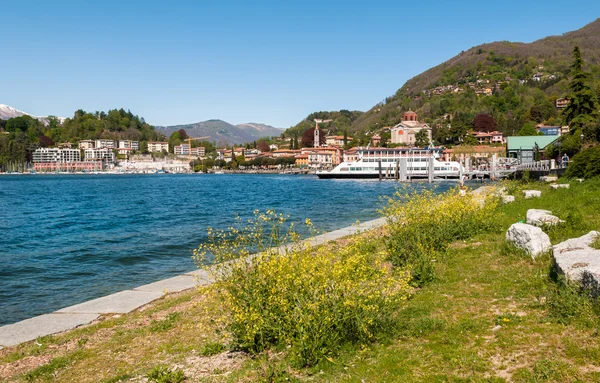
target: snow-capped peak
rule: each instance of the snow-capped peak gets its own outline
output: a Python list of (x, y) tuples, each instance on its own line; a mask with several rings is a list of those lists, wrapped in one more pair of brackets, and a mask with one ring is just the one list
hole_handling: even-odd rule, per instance
[[(24, 115), (28, 115), (43, 122), (46, 126), (48, 123), (47, 117), (38, 116), (34, 116), (28, 113), (21, 111), (10, 106), (4, 104), (0, 104), (0, 119), (6, 120), (11, 118), (20, 117)], [(62, 122), (66, 119), (62, 117), (57, 118)]]

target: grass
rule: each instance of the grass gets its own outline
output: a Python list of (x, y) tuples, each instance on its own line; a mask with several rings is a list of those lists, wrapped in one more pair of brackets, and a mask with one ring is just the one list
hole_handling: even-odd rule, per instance
[[(549, 254), (534, 259), (505, 244), (505, 230), (513, 223), (525, 218), (527, 208), (549, 209), (566, 223), (547, 231), (553, 244), (600, 229), (600, 214), (590, 207), (600, 206), (600, 180), (586, 180), (583, 184), (571, 183), (571, 189), (552, 190), (545, 184), (510, 185), (511, 192), (517, 197), (515, 202), (500, 208), (498, 230), (453, 243), (435, 263), (435, 279), (417, 291), (398, 313), (398, 324), (392, 333), (374, 343), (357, 347), (344, 345), (336, 357), (329, 358), (310, 368), (296, 370), (284, 359), (285, 349), (268, 350), (251, 359), (240, 353), (226, 351), (230, 340), (225, 329), (228, 313), (216, 294), (192, 291), (173, 295), (132, 314), (107, 318), (91, 326), (0, 351), (0, 381), (13, 382), (115, 382), (140, 381), (158, 366), (168, 366), (169, 371), (181, 370), (190, 381), (223, 382), (248, 381), (379, 382), (587, 382), (600, 381), (600, 324), (597, 305), (574, 288), (556, 277)], [(542, 189), (542, 198), (524, 200), (520, 189)]]

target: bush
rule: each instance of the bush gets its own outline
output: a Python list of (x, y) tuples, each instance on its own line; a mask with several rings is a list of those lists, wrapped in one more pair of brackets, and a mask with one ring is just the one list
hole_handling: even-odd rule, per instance
[(153, 370), (149, 372), (147, 376), (148, 382), (153, 383), (178, 383), (185, 382), (186, 378), (182, 370), (172, 370), (165, 366), (156, 366)]
[[(334, 355), (344, 343), (363, 344), (391, 328), (395, 312), (409, 295), (408, 275), (387, 263), (385, 253), (377, 250), (375, 242), (362, 236), (351, 239), (347, 245), (325, 245), (314, 249), (300, 242), (292, 224), (287, 223), (286, 218), (271, 211), (259, 213), (245, 225), (240, 224), (225, 231), (209, 231), (209, 240), (195, 251), (195, 260), (202, 264), (211, 259), (219, 263), (211, 269), (215, 275), (216, 285), (224, 295), (225, 302), (233, 309), (230, 330), (237, 348), (257, 353), (273, 346), (289, 349), (288, 355), (292, 363), (298, 366), (314, 365), (324, 358)], [(276, 248), (286, 242), (293, 243), (281, 251)], [(252, 249), (260, 252), (250, 256)]]
[(389, 253), (389, 258), (395, 266), (411, 268), (413, 282), (420, 287), (434, 279), (434, 270), (433, 265), (439, 252), (444, 251), (450, 243), (456, 240), (464, 240), (478, 233), (487, 231), (495, 225), (494, 210), (498, 203), (494, 199), (476, 200), (484, 197), (471, 194), (462, 197), (458, 189), (454, 189), (442, 194), (436, 194), (432, 191), (412, 191), (404, 194), (399, 190), (394, 197), (388, 199), (388, 205), (382, 210), (388, 221), (390, 231), (390, 235), (386, 243)]
[(600, 175), (600, 146), (596, 146), (584, 150), (574, 156), (566, 171), (565, 176), (571, 178), (591, 178)]

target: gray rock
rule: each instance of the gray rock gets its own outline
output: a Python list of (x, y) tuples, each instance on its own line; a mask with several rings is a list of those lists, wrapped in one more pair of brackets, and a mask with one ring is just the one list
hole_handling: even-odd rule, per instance
[(550, 185), (552, 189), (556, 190), (560, 188), (566, 188), (566, 189), (570, 188), (570, 184), (552, 184)]
[(552, 248), (550, 240), (547, 234), (543, 232), (540, 228), (532, 225), (521, 223), (514, 223), (508, 230), (506, 234), (506, 240), (514, 244), (515, 246), (524, 250), (534, 258), (548, 251)]
[(537, 198), (541, 197), (541, 191), (537, 190), (523, 190), (524, 195), (526, 199), (533, 198)]
[(567, 280), (581, 284), (582, 287), (590, 291), (593, 295), (598, 296), (600, 292), (600, 251), (589, 246), (600, 234), (598, 231), (593, 231), (581, 237), (570, 239), (554, 246), (553, 253), (555, 263), (559, 272), (566, 276)]
[(542, 176), (544, 177), (540, 177), (540, 181), (549, 182), (554, 182), (558, 180), (558, 177), (556, 176)]
[(551, 211), (540, 209), (528, 209), (526, 216), (526, 223), (535, 226), (554, 225), (565, 222), (556, 216), (552, 215)]

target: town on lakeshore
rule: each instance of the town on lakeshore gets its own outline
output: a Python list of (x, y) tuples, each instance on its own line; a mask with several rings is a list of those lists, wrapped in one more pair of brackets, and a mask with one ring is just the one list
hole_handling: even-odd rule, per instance
[[(517, 136), (505, 137), (502, 132), (495, 130), (470, 130), (464, 138), (465, 144), (448, 147), (433, 145), (433, 128), (429, 123), (419, 121), (417, 113), (409, 110), (403, 113), (401, 122), (370, 135), (365, 146), (352, 146), (356, 141), (349, 135), (327, 135), (321, 127), (328, 124), (331, 120), (315, 119), (315, 127), (304, 132), (302, 148), (296, 137), (269, 137), (243, 145), (219, 148), (202, 138), (189, 137), (183, 128), (173, 134), (168, 141), (147, 141), (116, 139), (87, 139), (34, 148), (31, 152), (31, 162), (14, 166), (4, 166), (4, 174), (65, 174), (200, 173), (206, 172), (217, 173), (317, 173), (323, 178), (339, 177), (350, 178), (390, 178), (395, 170), (397, 179), (402, 159), (418, 162), (418, 156), (435, 159), (435, 172), (428, 172), (428, 167), (407, 166), (405, 173), (414, 177), (430, 174), (456, 178), (465, 174), (488, 174), (491, 169), (503, 169), (506, 173), (521, 167), (545, 163), (552, 169), (565, 165), (569, 158), (562, 155), (555, 159), (545, 155), (545, 150), (562, 136), (569, 133), (569, 126), (535, 125), (534, 136)], [(452, 115), (443, 115), (444, 128), (452, 129)], [(368, 161), (376, 163), (369, 168), (365, 166)], [(443, 126), (439, 122), (435, 127), (439, 130)], [(557, 109), (565, 106), (557, 102)]]

